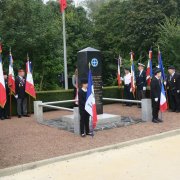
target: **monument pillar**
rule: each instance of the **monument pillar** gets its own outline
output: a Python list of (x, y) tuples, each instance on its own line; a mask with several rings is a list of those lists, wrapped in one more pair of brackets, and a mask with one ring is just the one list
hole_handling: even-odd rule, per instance
[(97, 109), (97, 114), (103, 114), (103, 110), (102, 95), (102, 55), (100, 51), (96, 49), (89, 47), (78, 52), (78, 77), (79, 83), (82, 78), (87, 78), (88, 80), (89, 64), (90, 62), (90, 67), (92, 72), (94, 87), (95, 98)]

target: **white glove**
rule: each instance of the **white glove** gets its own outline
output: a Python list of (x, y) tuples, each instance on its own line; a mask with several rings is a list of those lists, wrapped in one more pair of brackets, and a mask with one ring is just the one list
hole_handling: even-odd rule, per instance
[(158, 102), (158, 98), (155, 98), (155, 102)]
[(18, 99), (18, 95), (15, 95), (15, 98)]
[(167, 82), (165, 80), (164, 83), (165, 87), (167, 84)]
[(180, 90), (177, 90), (177, 93), (180, 93)]
[(146, 87), (143, 87), (143, 91), (146, 91)]
[(124, 81), (124, 78), (123, 77), (119, 78), (122, 80), (120, 81)]

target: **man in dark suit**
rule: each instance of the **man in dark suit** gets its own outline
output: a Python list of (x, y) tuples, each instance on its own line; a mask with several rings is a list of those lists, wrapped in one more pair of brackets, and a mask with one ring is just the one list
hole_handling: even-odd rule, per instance
[(145, 98), (146, 92), (146, 71), (144, 69), (145, 65), (141, 63), (138, 63), (138, 68), (139, 72), (136, 77), (137, 92), (137, 96), (138, 100), (140, 100), (144, 98)]
[(4, 107), (5, 108), (1, 108), (0, 106), (0, 119), (2, 120), (9, 119), (9, 93), (10, 93), (8, 85), (7, 76), (6, 72), (4, 72), (5, 87), (6, 89), (6, 103)]
[(18, 76), (17, 76), (15, 81), (16, 89), (16, 93), (15, 97), (17, 100), (17, 110), (18, 116), (20, 119), (22, 115), (26, 117), (30, 117), (29, 116), (27, 113), (27, 95), (25, 91), (25, 84), (26, 82), (25, 77), (25, 73), (23, 69), (19, 69), (18, 72)]
[(168, 69), (169, 75), (167, 77), (167, 87), (169, 94), (168, 92), (169, 98), (169, 103), (171, 111), (176, 112), (180, 112), (180, 74), (179, 74), (175, 71), (175, 67), (171, 66)]
[(158, 118), (158, 114), (160, 109), (160, 103), (161, 87), (161, 71), (158, 67), (154, 72), (154, 76), (151, 81), (150, 88), (151, 86), (151, 92), (152, 108), (152, 113), (153, 119), (152, 117), (152, 122), (157, 123), (162, 122), (162, 120)]

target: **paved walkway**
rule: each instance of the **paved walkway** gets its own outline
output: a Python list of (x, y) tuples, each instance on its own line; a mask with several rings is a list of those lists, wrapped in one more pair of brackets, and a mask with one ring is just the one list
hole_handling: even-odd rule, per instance
[[(157, 124), (150, 122), (144, 123), (140, 123), (133, 125), (124, 127), (101, 131), (96, 132), (94, 138), (89, 137), (83, 138), (77, 136), (72, 133), (62, 130), (42, 125), (37, 123), (32, 116), (29, 118), (24, 117), (20, 119), (14, 117), (10, 120), (0, 121), (0, 169), (14, 166), (27, 163), (60, 156), (78, 152), (123, 142), (139, 138), (173, 130), (180, 129), (180, 113), (173, 113), (167, 112), (163, 114), (164, 123)], [(141, 114), (141, 110), (135, 106), (130, 107), (124, 106), (121, 104), (110, 104), (104, 106), (104, 112), (107, 113), (120, 115), (130, 117), (136, 118), (140, 118)], [(65, 111), (53, 111), (44, 113), (44, 117), (47, 119), (51, 119), (56, 118), (63, 115), (67, 115), (69, 112)]]
[(180, 135), (176, 136), (170, 137), (164, 139), (153, 141), (131, 146), (123, 148), (116, 150), (112, 150), (105, 152), (92, 154), (87, 156), (81, 157), (67, 161), (56, 163), (20, 173), (12, 176), (1, 178), (1, 180), (50, 180), (48, 179), (57, 180), (110, 180), (171, 180), (180, 180)]

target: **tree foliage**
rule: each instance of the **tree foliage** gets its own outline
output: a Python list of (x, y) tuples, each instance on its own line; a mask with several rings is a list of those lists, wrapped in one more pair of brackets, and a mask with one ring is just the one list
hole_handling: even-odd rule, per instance
[[(14, 59), (15, 70), (20, 67), (25, 67), (26, 55), (28, 53), (33, 64), (34, 80), (35, 80), (36, 88), (40, 90), (44, 89), (54, 89), (58, 88), (58, 74), (63, 73), (63, 51), (62, 28), (62, 22), (61, 15), (59, 11), (59, 5), (57, 2), (51, 1), (45, 5), (41, 0), (0, 0), (0, 37), (2, 38), (3, 48), (3, 53), (5, 62), (4, 66), (8, 69), (8, 58), (9, 48), (11, 47)], [(68, 6), (66, 17), (68, 62), (68, 68), (70, 76), (74, 70), (74, 66), (76, 63), (77, 51), (87, 46), (90, 46), (92, 41), (92, 27), (90, 21), (86, 17), (86, 13), (84, 9), (80, 7), (76, 8), (70, 4)]]
[[(74, 7), (72, 0), (68, 0), (68, 7), (66, 11), (67, 55), (68, 53), (68, 73), (70, 78), (74, 70), (77, 60), (77, 52), (86, 47), (91, 46), (102, 51), (103, 55), (103, 77), (104, 85), (111, 85), (116, 83), (117, 62), (116, 60), (120, 53), (123, 58), (123, 66), (128, 66), (130, 63), (130, 57), (129, 53), (132, 49), (135, 53), (135, 61), (136, 65), (140, 61), (146, 64), (148, 56), (148, 51), (152, 46), (153, 50), (153, 64), (157, 66), (157, 46), (159, 45), (162, 52), (165, 66), (167, 66), (172, 62), (178, 69), (180, 62), (179, 44), (180, 36), (179, 24), (180, 10), (180, 0), (86, 0), (82, 7)], [(59, 88), (58, 75), (63, 72), (63, 50), (62, 23), (61, 14), (58, 2), (50, 0), (46, 5), (42, 0), (0, 0), (0, 37), (2, 38), (3, 48), (4, 67), (8, 69), (8, 58), (9, 48), (11, 47), (14, 59), (14, 64), (15, 68), (24, 67), (26, 60), (26, 55), (28, 52), (33, 65), (33, 73), (36, 86), (38, 90), (55, 89)]]

